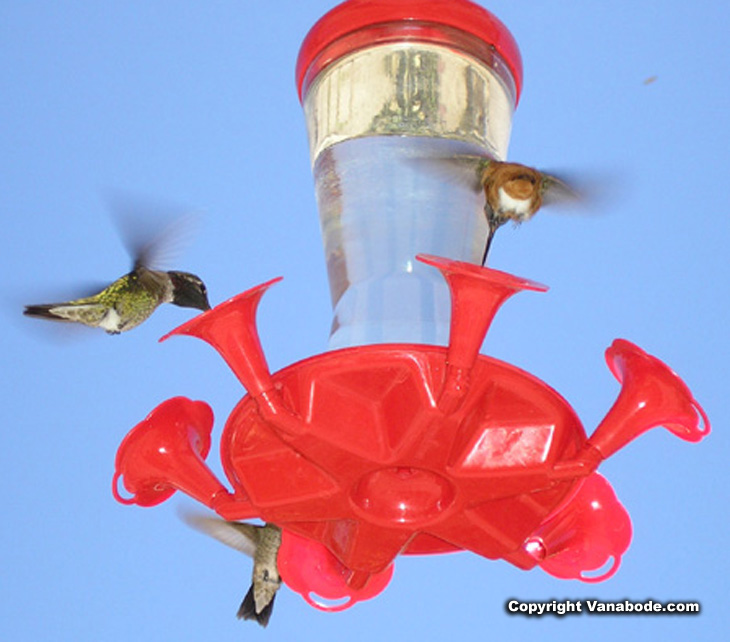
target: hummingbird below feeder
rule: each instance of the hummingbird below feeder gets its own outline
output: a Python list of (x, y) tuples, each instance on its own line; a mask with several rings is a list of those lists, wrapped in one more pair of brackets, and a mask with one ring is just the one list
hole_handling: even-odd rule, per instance
[(273, 524), (258, 525), (241, 522), (228, 521), (215, 517), (194, 513), (182, 512), (181, 517), (191, 527), (253, 558), (253, 568), (251, 585), (242, 602), (237, 613), (239, 619), (257, 621), (262, 627), (266, 627), (272, 614), (275, 596), (282, 582), (277, 565), (277, 557), (281, 542), (281, 529)]

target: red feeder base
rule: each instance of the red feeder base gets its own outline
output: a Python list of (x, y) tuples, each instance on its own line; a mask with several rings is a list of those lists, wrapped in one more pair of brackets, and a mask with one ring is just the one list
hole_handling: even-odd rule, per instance
[[(205, 465), (213, 419), (208, 405), (179, 397), (164, 402), (128, 434), (118, 450), (114, 491), (120, 501), (148, 506), (162, 502), (179, 489), (231, 520), (258, 517), (285, 529), (278, 562), (284, 581), (318, 608), (310, 593), (330, 599), (349, 598), (334, 611), (381, 592), (389, 581), (395, 556), (469, 550), (491, 559), (502, 558), (525, 570), (538, 565), (555, 576), (597, 582), (616, 571), (631, 538), (630, 518), (605, 479), (594, 472), (600, 462), (647, 429), (661, 424), (686, 441), (698, 441), (710, 431), (708, 420), (686, 386), (666, 365), (625, 340), (616, 340), (606, 353), (608, 366), (623, 386), (619, 398), (589, 440), (572, 408), (557, 392), (527, 372), (477, 353), (495, 313), (508, 297), (523, 289), (544, 290), (544, 286), (497, 271), (430, 256), (417, 257), (443, 272), (452, 293), (452, 322), (449, 348), (424, 345), (374, 345), (329, 352), (302, 361), (270, 375), (254, 325), (258, 301), (274, 280), (246, 292), (193, 319), (169, 334), (190, 334), (216, 347), (248, 391), (227, 420), (221, 440), (221, 462), (233, 491), (226, 490)], [(598, 578), (584, 573), (602, 566), (613, 557), (613, 567)], [(124, 500), (117, 491), (119, 476), (132, 497)]]

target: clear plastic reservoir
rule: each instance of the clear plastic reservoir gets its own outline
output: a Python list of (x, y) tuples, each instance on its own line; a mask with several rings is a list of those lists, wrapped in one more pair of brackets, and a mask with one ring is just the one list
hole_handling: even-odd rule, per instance
[(487, 233), (483, 195), (475, 188), (476, 168), (452, 160), (469, 156), (506, 157), (515, 95), (510, 75), (500, 57), (490, 52), (479, 58), (447, 46), (411, 40), (374, 45), (346, 54), (319, 72), (307, 89), (304, 101), (322, 233), (334, 314), (329, 349), (377, 343), (421, 343), (447, 345), (450, 315), (449, 290), (438, 271), (415, 260), (416, 254), (423, 253), (480, 264)]
[(411, 342), (446, 345), (448, 338), (450, 302), (448, 290), (442, 276), (434, 269), (415, 260), (416, 253), (425, 253), (478, 263), (482, 256), (487, 230), (483, 209), (483, 197), (468, 184), (447, 173), (441, 179), (436, 166), (425, 159), (484, 152), (463, 142), (425, 137), (377, 136), (350, 139), (326, 148), (318, 157), (315, 166), (316, 190), (334, 313), (330, 348), (376, 343)]

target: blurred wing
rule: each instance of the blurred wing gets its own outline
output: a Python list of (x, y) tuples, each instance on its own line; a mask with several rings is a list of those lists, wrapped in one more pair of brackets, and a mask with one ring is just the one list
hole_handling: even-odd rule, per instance
[(186, 511), (179, 514), (182, 520), (191, 527), (248, 556), (253, 557), (256, 549), (257, 534), (255, 525), (238, 522), (232, 522), (199, 513)]
[(623, 173), (601, 169), (593, 171), (582, 171), (573, 175), (568, 175), (561, 173), (544, 175), (547, 181), (543, 197), (543, 204), (547, 206), (557, 205), (560, 209), (554, 209), (555, 212), (593, 216), (599, 216), (611, 214), (622, 199), (626, 199), (629, 180)]
[(447, 156), (424, 156), (408, 158), (407, 162), (430, 174), (434, 177), (452, 184), (462, 185), (475, 192), (482, 191), (481, 175), (484, 169), (489, 162), (488, 158), (483, 156), (462, 154)]
[(565, 178), (559, 177), (553, 174), (543, 174), (543, 187), (544, 191), (543, 198), (543, 204), (546, 206), (572, 204), (577, 204), (585, 201), (585, 195), (575, 186), (578, 182), (570, 178)]
[(191, 210), (158, 201), (115, 192), (107, 196), (113, 219), (123, 243), (133, 260), (133, 268), (142, 265), (151, 269), (169, 268), (185, 247), (191, 243), (197, 217)]

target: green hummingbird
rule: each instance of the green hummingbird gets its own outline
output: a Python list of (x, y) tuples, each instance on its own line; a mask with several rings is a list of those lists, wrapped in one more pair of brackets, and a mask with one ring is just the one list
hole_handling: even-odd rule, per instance
[(252, 583), (241, 604), (237, 613), (237, 618), (245, 620), (255, 619), (263, 628), (267, 626), (273, 610), (274, 600), (282, 581), (277, 566), (277, 557), (281, 542), (281, 530), (278, 526), (268, 523), (262, 526), (241, 522), (228, 521), (215, 517), (193, 513), (182, 512), (181, 517), (191, 527), (218, 540), (222, 543), (253, 558)]
[(133, 329), (143, 322), (163, 303), (171, 303), (181, 307), (195, 308), (204, 311), (210, 309), (206, 286), (198, 276), (187, 272), (158, 270), (151, 267), (153, 257), (159, 254), (160, 238), (143, 244), (138, 241), (129, 244), (135, 257), (132, 270), (94, 295), (59, 303), (41, 304), (25, 306), (24, 314), (33, 317), (68, 322), (74, 322), (103, 329), (109, 334), (116, 334)]

